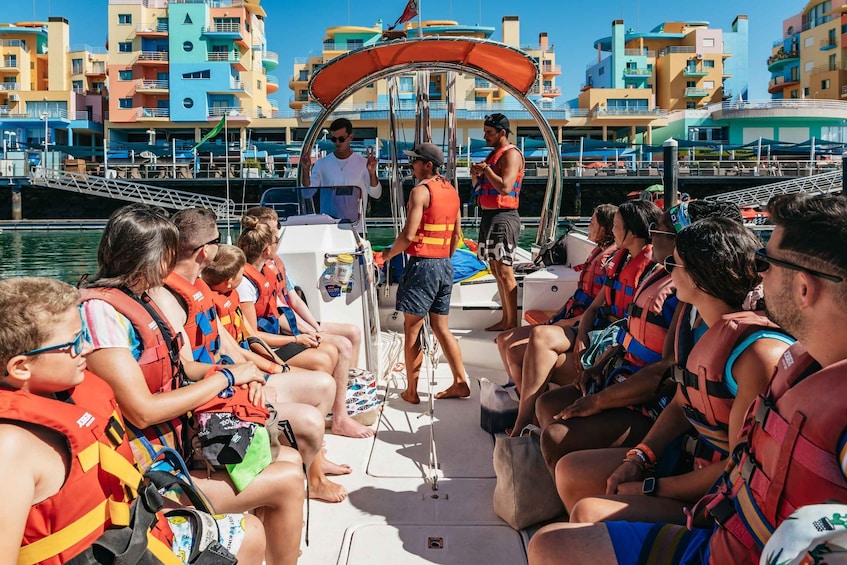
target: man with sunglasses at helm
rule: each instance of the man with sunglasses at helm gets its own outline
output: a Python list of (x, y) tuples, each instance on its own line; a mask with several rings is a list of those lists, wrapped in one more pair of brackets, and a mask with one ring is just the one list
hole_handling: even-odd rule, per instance
[[(350, 145), (353, 138), (353, 125), (347, 118), (338, 118), (331, 123), (329, 140), (335, 144), (334, 152), (318, 160), (313, 169), (308, 149), (304, 147), (300, 164), (303, 171), (302, 180), (304, 186), (357, 186), (361, 189), (362, 210), (367, 210), (367, 201), (369, 196), (378, 200), (382, 193), (382, 187), (377, 177), (377, 160), (373, 148), (368, 148), (366, 157), (353, 152)], [(360, 233), (363, 228), (363, 219), (359, 217), (359, 207), (357, 194), (343, 195), (335, 192), (332, 198), (321, 198), (321, 212), (336, 218), (350, 220)], [(316, 191), (303, 191), (302, 196), (307, 199), (313, 197)]]
[(472, 165), (471, 174), (474, 188), (472, 196), (477, 198), (482, 214), (479, 232), (478, 257), (488, 263), (497, 284), (503, 310), (502, 320), (486, 329), (488, 331), (504, 331), (518, 326), (517, 309), (517, 285), (513, 269), (514, 255), (521, 226), (518, 210), (520, 193), (524, 171), (524, 158), (519, 149), (508, 141), (510, 123), (507, 117), (499, 112), (485, 117), (483, 133), (487, 146), (494, 148), (483, 162)]

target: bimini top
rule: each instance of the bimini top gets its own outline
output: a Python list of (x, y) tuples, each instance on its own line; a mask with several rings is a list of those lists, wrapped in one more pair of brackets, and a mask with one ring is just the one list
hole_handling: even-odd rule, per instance
[(440, 63), (467, 68), (470, 73), (477, 69), (487, 72), (503, 83), (510, 86), (525, 95), (536, 82), (538, 70), (535, 62), (526, 54), (508, 45), (478, 38), (458, 38), (425, 37), (381, 43), (350, 52), (332, 60), (322, 67), (313, 77), (309, 87), (311, 96), (325, 108), (331, 104), (350, 86), (369, 76), (394, 68), (421, 66)]

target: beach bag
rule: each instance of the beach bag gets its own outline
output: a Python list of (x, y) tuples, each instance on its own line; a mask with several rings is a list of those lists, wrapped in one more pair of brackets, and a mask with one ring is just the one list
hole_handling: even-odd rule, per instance
[(540, 447), (540, 428), (530, 425), (523, 429), (519, 437), (496, 437), (493, 459), (496, 480), (493, 499), (495, 513), (513, 528), (519, 530), (540, 522), (552, 519), (565, 511), (543, 457)]
[(625, 327), (626, 319), (623, 318), (614, 322), (602, 330), (594, 330), (588, 332), (590, 342), (588, 347), (583, 351), (581, 359), (582, 365), (586, 368), (594, 366), (597, 359), (609, 348), (618, 344), (617, 337), (619, 331)]
[(763, 549), (759, 563), (763, 565), (774, 563), (790, 565), (800, 565), (808, 563), (847, 564), (847, 505), (840, 503), (826, 503), (800, 507), (775, 530)]
[(485, 378), (480, 378), (480, 424), (483, 430), (489, 433), (500, 433), (514, 425), (517, 418), (519, 399), (514, 383), (502, 385), (492, 382)]
[[(377, 378), (373, 372), (364, 369), (352, 368), (349, 373), (346, 395), (346, 406), (348, 415), (363, 425), (371, 425), (376, 421), (380, 400), (378, 395)], [(331, 412), (327, 420), (331, 420)]]
[(570, 227), (560, 237), (541, 246), (538, 252), (535, 263), (540, 263), (545, 266), (560, 265), (566, 265), (568, 260), (567, 247), (567, 237)]

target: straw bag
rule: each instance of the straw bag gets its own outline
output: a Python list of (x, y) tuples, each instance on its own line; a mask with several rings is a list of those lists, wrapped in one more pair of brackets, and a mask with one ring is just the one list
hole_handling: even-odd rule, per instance
[(545, 463), (539, 444), (540, 428), (531, 425), (524, 428), (519, 437), (496, 437), (493, 459), (496, 481), (493, 500), (495, 513), (513, 528), (519, 530), (540, 522), (552, 519), (565, 511), (556, 491), (554, 483)]

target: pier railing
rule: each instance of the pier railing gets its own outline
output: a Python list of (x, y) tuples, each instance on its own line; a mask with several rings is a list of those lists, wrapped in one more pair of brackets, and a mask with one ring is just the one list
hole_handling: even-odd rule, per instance
[(731, 202), (740, 206), (750, 205), (752, 206), (765, 204), (774, 196), (783, 194), (802, 193), (814, 193), (823, 194), (842, 191), (842, 170), (835, 170), (830, 172), (778, 182), (710, 196), (705, 198), (707, 200)]
[(211, 208), (222, 219), (235, 217), (235, 203), (230, 199), (138, 183), (132, 181), (107, 178), (65, 171), (58, 171), (48, 169), (31, 178), (31, 184), (83, 194), (148, 204), (176, 210), (193, 207)]

